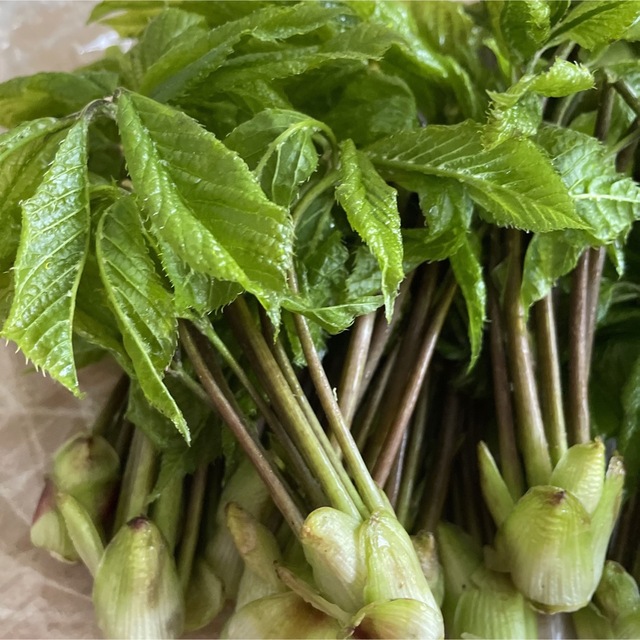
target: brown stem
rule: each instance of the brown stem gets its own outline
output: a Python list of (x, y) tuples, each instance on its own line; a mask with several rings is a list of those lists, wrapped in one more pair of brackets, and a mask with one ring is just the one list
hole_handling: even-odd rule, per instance
[(296, 535), (300, 533), (304, 518), (291, 496), (285, 483), (275, 468), (271, 465), (263, 448), (252, 436), (246, 426), (225, 397), (205, 363), (190, 333), (183, 323), (179, 328), (181, 341), (202, 385), (209, 396), (221, 417), (231, 430), (267, 487), (275, 503)]
[(589, 273), (590, 253), (586, 250), (579, 260), (573, 275), (570, 306), (571, 306), (571, 317), (569, 331), (569, 424), (572, 444), (589, 442), (590, 437), (590, 420), (588, 400), (588, 377), (589, 367), (587, 359), (587, 341), (589, 329)]
[(373, 312), (356, 318), (342, 372), (342, 376), (338, 392), (339, 404), (346, 426), (350, 427), (356, 410), (368, 356), (375, 320), (375, 313)]
[[(512, 496), (516, 501), (523, 493), (524, 483), (521, 465), (517, 449), (514, 419), (514, 413), (510, 388), (508, 365), (504, 342), (504, 333), (502, 313), (498, 301), (498, 293), (491, 281), (488, 288), (489, 299), (490, 341), (494, 399), (498, 429), (500, 460), (502, 474)], [(495, 232), (492, 243), (492, 255), (497, 259), (499, 248), (499, 238)]]
[(383, 354), (386, 349), (390, 339), (402, 317), (405, 310), (405, 304), (410, 292), (411, 285), (416, 271), (412, 271), (401, 284), (399, 292), (395, 302), (394, 313), (390, 323), (387, 322), (383, 313), (380, 313), (375, 325), (371, 340), (368, 356), (363, 375), (358, 402), (361, 401), (376, 371)]
[(429, 327), (424, 336), (417, 355), (416, 363), (412, 370), (403, 394), (394, 420), (387, 431), (387, 435), (373, 472), (376, 482), (382, 486), (386, 483), (392, 465), (401, 443), (404, 434), (412, 415), (424, 380), (435, 349), (436, 344), (450, 306), (453, 300), (457, 287), (453, 278), (449, 277), (449, 281), (445, 286), (442, 298), (436, 309)]
[(452, 462), (454, 455), (460, 419), (460, 406), (459, 399), (454, 391), (449, 391), (446, 399), (435, 466), (432, 472), (431, 479), (425, 486), (419, 511), (422, 515), (419, 521), (419, 528), (429, 531), (434, 531), (437, 524), (440, 519), (448, 489)]
[(541, 403), (547, 437), (549, 442), (552, 463), (554, 467), (567, 449), (566, 430), (557, 338), (554, 307), (551, 292), (536, 304), (536, 325)]
[(404, 433), (400, 448), (395, 460), (388, 480), (385, 487), (385, 491), (392, 506), (395, 509), (397, 505), (404, 469), (407, 447), (409, 439), (409, 430), (407, 429)]
[(423, 447), (426, 432), (429, 390), (428, 378), (423, 386), (412, 422), (406, 462), (398, 499), (397, 514), (398, 518), (405, 528), (409, 529), (415, 517), (410, 519), (411, 503), (420, 463), (422, 459)]

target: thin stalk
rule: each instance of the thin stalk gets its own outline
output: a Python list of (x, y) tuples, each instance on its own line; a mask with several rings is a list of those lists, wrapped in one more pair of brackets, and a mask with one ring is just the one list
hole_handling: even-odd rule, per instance
[[(582, 443), (590, 441), (590, 416), (588, 396), (588, 387), (592, 346), (595, 327), (599, 290), (604, 259), (604, 248), (594, 250), (588, 250), (583, 253), (573, 274), (571, 297), (571, 318), (569, 336), (569, 351), (570, 355), (569, 374), (569, 411), (572, 443)], [(594, 136), (605, 143), (610, 126), (615, 95), (611, 85), (606, 84), (603, 88), (597, 115)], [(615, 87), (622, 95), (626, 90), (626, 85), (620, 87), (616, 82)]]
[(183, 495), (183, 476), (179, 474), (171, 478), (160, 494), (151, 506), (151, 517), (162, 533), (172, 553), (178, 540), (181, 523)]
[(131, 422), (124, 418), (121, 421), (119, 429), (113, 446), (120, 459), (123, 460), (129, 450), (133, 432), (135, 429)]
[(385, 491), (390, 503), (395, 510), (397, 504), (403, 475), (407, 449), (409, 438), (409, 430), (407, 429), (404, 433), (400, 448), (397, 456), (395, 460), (388, 480), (385, 487)]
[(148, 498), (154, 484), (157, 458), (155, 449), (151, 441), (141, 429), (135, 428), (121, 486), (114, 524), (114, 531), (118, 531), (125, 523), (138, 516), (146, 515), (148, 506)]
[(325, 191), (333, 187), (336, 183), (338, 179), (338, 172), (332, 169), (305, 193), (304, 194), (296, 205), (292, 213), (292, 218), (294, 225), (298, 222), (310, 205)]
[(520, 296), (522, 278), (521, 273), (521, 250), (522, 237), (518, 230), (508, 230), (509, 268), (505, 297), (508, 349), (516, 413), (519, 426), (519, 438), (524, 459), (527, 478), (530, 486), (546, 483), (551, 473), (551, 461), (539, 401), (528, 332)]
[(340, 408), (346, 424), (350, 429), (354, 417), (368, 357), (375, 320), (375, 313), (373, 312), (356, 318), (343, 368), (338, 394)]
[[(512, 496), (516, 501), (524, 492), (524, 482), (522, 469), (517, 449), (513, 407), (510, 386), (507, 356), (505, 350), (503, 320), (496, 289), (492, 282), (489, 282), (488, 293), (490, 328), (490, 343), (494, 401), (498, 431), (500, 466), (503, 477)], [(496, 257), (496, 262), (499, 249), (498, 236), (494, 232), (492, 242), (492, 255)]]
[(409, 517), (413, 495), (420, 463), (422, 459), (422, 452), (426, 432), (428, 407), (429, 403), (428, 380), (426, 380), (421, 392), (412, 422), (406, 462), (402, 478), (396, 511), (399, 520), (404, 527), (408, 529), (411, 524)]
[(221, 417), (231, 430), (267, 487), (273, 499), (295, 534), (299, 535), (304, 519), (278, 472), (272, 467), (262, 446), (254, 439), (241, 419), (235, 412), (219, 388), (214, 378), (208, 369), (189, 331), (182, 323), (179, 328), (180, 338), (182, 344), (193, 365), (202, 385), (209, 396)]
[[(355, 483), (366, 507), (372, 512), (386, 506), (380, 491), (371, 477), (353, 438), (345, 422), (315, 347), (306, 319), (299, 314), (294, 314), (294, 321), (297, 332), (315, 389), (332, 431), (337, 440), (348, 467), (353, 475)], [(295, 272), (291, 270), (290, 277), (292, 289), (297, 292), (297, 285)]]
[[(247, 375), (243, 371), (239, 381), (247, 391), (265, 420), (277, 437), (287, 456), (287, 461), (291, 467), (297, 480), (304, 489), (311, 506), (318, 507), (326, 504), (326, 499), (317, 481), (311, 474), (300, 452), (263, 396), (249, 380)], [(205, 330), (204, 334), (212, 343), (205, 346), (202, 354), (208, 367), (221, 390), (238, 415), (242, 413), (228, 384), (212, 349), (220, 347), (227, 352), (228, 358), (221, 354), (228, 364), (230, 358), (239, 366), (212, 329), (211, 332)]]
[(573, 275), (570, 306), (571, 310), (571, 317), (569, 331), (569, 422), (572, 444), (589, 442), (590, 437), (590, 420), (588, 400), (588, 379), (587, 342), (589, 319), (588, 305), (590, 253), (586, 250), (579, 260)]
[[(632, 151), (640, 139), (640, 116), (634, 120), (634, 121), (625, 134), (616, 144), (610, 147), (609, 152), (610, 156), (618, 156), (631, 148)], [(619, 167), (617, 171), (620, 171)]]
[(412, 373), (419, 364), (420, 346), (430, 321), (429, 314), (435, 293), (439, 268), (438, 264), (428, 265), (423, 271), (418, 290), (414, 293), (411, 311), (407, 319), (400, 343), (397, 359), (398, 367), (391, 378), (388, 390), (385, 395), (385, 402), (378, 418), (378, 427), (367, 447), (365, 458), (369, 467), (373, 469), (383, 449), (390, 429), (397, 419), (397, 409), (402, 406), (402, 398)]
[(186, 593), (191, 575), (194, 557), (199, 535), (205, 495), (207, 484), (207, 465), (201, 465), (193, 474), (185, 517), (184, 532), (181, 542), (177, 559), (177, 569), (183, 593)]
[(552, 463), (554, 467), (567, 449), (567, 440), (561, 379), (554, 308), (552, 294), (550, 293), (536, 304), (536, 329), (538, 353), (539, 377), (541, 397), (541, 405), (546, 432), (549, 444)]
[(384, 313), (380, 313), (373, 331), (367, 360), (364, 371), (358, 400), (358, 404), (361, 402), (376, 371), (382, 357), (396, 328), (404, 313), (406, 300), (409, 296), (412, 281), (416, 272), (415, 270), (408, 274), (400, 286), (400, 289), (394, 305), (394, 312), (390, 323), (387, 322)]
[(382, 486), (386, 483), (394, 459), (397, 454), (404, 433), (413, 414), (421, 388), (434, 352), (436, 344), (450, 306), (456, 293), (457, 287), (454, 279), (450, 277), (448, 283), (446, 283), (442, 297), (434, 313), (430, 324), (424, 336), (418, 352), (416, 361), (401, 399), (396, 417), (388, 430), (384, 445), (374, 468), (373, 474), (376, 481)]
[(586, 362), (590, 371), (590, 369), (594, 339), (595, 335), (600, 288), (606, 255), (606, 251), (604, 247), (590, 249), (588, 282), (587, 335), (587, 343)]
[[(374, 388), (359, 422), (356, 434), (356, 442), (359, 449), (363, 452), (372, 428), (381, 411), (381, 406), (383, 398), (387, 401), (389, 400), (388, 388), (391, 375), (395, 370), (395, 366), (398, 359), (399, 350), (397, 345), (389, 355), (382, 369), (377, 378)], [(367, 458), (364, 459), (370, 469), (375, 462), (375, 458), (371, 461)]]
[(301, 386), (280, 339), (273, 341), (272, 327), (263, 316), (264, 324), (264, 329), (270, 340), (272, 354), (284, 377), (288, 383), (291, 391), (300, 408), (306, 417), (308, 426), (327, 457), (331, 463), (342, 484), (359, 512), (364, 517), (366, 513), (366, 509), (357, 491), (347, 473), (336, 450), (331, 444), (329, 438), (323, 429)]
[(320, 482), (333, 506), (358, 518), (362, 515), (341, 478), (328, 457), (323, 447), (318, 445), (318, 440), (298, 402), (264, 338), (254, 325), (250, 312), (244, 300), (240, 298), (225, 310), (232, 322), (232, 328), (237, 331), (255, 370), (259, 375), (263, 384), (283, 423), (288, 429), (292, 438), (297, 442), (310, 468)]
[(612, 85), (629, 107), (635, 112), (636, 116), (640, 117), (640, 99), (635, 93), (630, 85), (624, 79), (619, 79)]
[(439, 440), (438, 453), (431, 477), (431, 482), (427, 482), (425, 486), (420, 507), (418, 511), (421, 515), (418, 528), (433, 532), (440, 518), (448, 490), (452, 463), (454, 455), (460, 419), (460, 405), (458, 396), (451, 390), (447, 396), (442, 420)]

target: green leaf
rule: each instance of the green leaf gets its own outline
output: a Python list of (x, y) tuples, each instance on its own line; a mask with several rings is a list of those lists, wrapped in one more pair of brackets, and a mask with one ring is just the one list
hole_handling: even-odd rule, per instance
[(117, 201), (105, 211), (99, 223), (96, 236), (96, 250), (101, 276), (119, 325), (126, 351), (130, 357), (137, 379), (149, 402), (164, 415), (171, 420), (188, 443), (190, 439), (189, 430), (182, 413), (163, 382), (164, 371), (171, 362), (175, 350), (177, 326), (173, 310), (171, 295), (164, 287), (146, 246), (140, 215), (132, 197), (126, 197)]
[(50, 72), (15, 78), (0, 84), (0, 125), (11, 127), (23, 121), (47, 116), (58, 117), (67, 115), (81, 109), (90, 102), (112, 94), (119, 82), (116, 74), (104, 71), (85, 71), (74, 73)]
[(77, 289), (87, 253), (90, 227), (87, 164), (87, 137), (88, 121), (83, 117), (71, 128), (57, 151), (54, 161), (33, 196), (23, 204), (23, 227), (15, 268), (15, 296), (3, 332), (5, 337), (14, 341), (28, 358), (73, 392), (79, 394), (72, 342), (72, 323)]
[(345, 211), (350, 225), (362, 238), (378, 261), (382, 272), (382, 290), (385, 302), (388, 321), (393, 313), (393, 303), (400, 283), (404, 275), (402, 266), (403, 256), (402, 241), (396, 191), (384, 182), (367, 156), (356, 149), (352, 140), (345, 140), (340, 147), (341, 151), (339, 175), (340, 184), (336, 189), (336, 198)]
[(325, 128), (323, 124), (299, 112), (279, 109), (268, 109), (237, 127), (224, 141), (227, 147), (237, 152), (245, 161), (260, 182), (267, 196), (275, 203), (288, 208), (297, 197), (299, 186), (308, 180), (318, 166), (318, 153), (312, 139), (314, 133)]
[(241, 287), (233, 283), (218, 281), (203, 273), (195, 271), (179, 258), (171, 247), (156, 230), (151, 235), (150, 240), (155, 247), (164, 271), (172, 285), (174, 292), (173, 302), (176, 315), (183, 318), (191, 318), (194, 312), (199, 317), (225, 306), (234, 300), (242, 291)]
[(486, 5), (489, 12), (494, 30), (505, 52), (512, 58), (526, 60), (535, 53), (548, 38), (550, 25), (550, 9), (547, 0), (496, 0)]
[(617, 172), (615, 168), (615, 159), (608, 154), (606, 148), (594, 138), (579, 132), (552, 126), (545, 126), (539, 133), (537, 141), (550, 156), (553, 164), (567, 188), (580, 218), (589, 226), (584, 232), (593, 244), (607, 244), (628, 233), (634, 220), (640, 218), (640, 187), (631, 179)]
[(296, 76), (334, 62), (367, 62), (371, 60), (379, 60), (391, 46), (399, 41), (397, 34), (391, 30), (380, 25), (363, 23), (338, 35), (319, 46), (298, 47), (262, 53), (254, 53), (238, 56), (230, 60), (212, 76), (211, 80), (218, 91), (231, 89), (256, 80), (272, 81)]
[(574, 41), (582, 47), (592, 50), (600, 46), (621, 38), (627, 30), (640, 16), (640, 3), (636, 0), (593, 0), (579, 3), (556, 25), (551, 34), (550, 46), (565, 41)]
[[(261, 41), (274, 42), (316, 30), (335, 20), (344, 13), (342, 9), (329, 7), (319, 3), (302, 3), (292, 6), (270, 6), (228, 23), (195, 38), (190, 33), (178, 38), (171, 49), (148, 69), (140, 90), (160, 101), (166, 101), (175, 99), (206, 78), (223, 64), (232, 53), (243, 36), (248, 35)], [(270, 81), (275, 75), (265, 77)], [(276, 52), (276, 57), (281, 57), (280, 52)]]
[(178, 257), (196, 271), (208, 274), (218, 279), (237, 283), (258, 297), (266, 308), (276, 313), (280, 298), (285, 290), (286, 274), (291, 261), (292, 229), (286, 210), (270, 202), (242, 159), (186, 115), (136, 94), (123, 93), (119, 96), (117, 117), (129, 170), (142, 207), (161, 239), (172, 247)]
[(478, 256), (478, 251), (468, 235), (458, 250), (450, 258), (451, 265), (457, 282), (465, 300), (468, 314), (468, 332), (471, 348), (470, 369), (474, 366), (480, 353), (483, 332), (486, 315), (486, 302), (487, 294), (481, 265)]
[(524, 261), (521, 292), (521, 300), (525, 310), (548, 294), (558, 279), (573, 270), (581, 254), (588, 246), (587, 242), (574, 232), (566, 231), (557, 231), (549, 233), (535, 234), (527, 248)]
[(370, 144), (382, 137), (401, 131), (416, 128), (418, 121), (415, 97), (405, 82), (400, 78), (382, 73), (379, 69), (366, 68), (342, 85), (343, 90), (338, 100), (333, 102), (332, 108), (323, 114), (322, 119), (332, 128), (339, 139), (352, 138), (357, 146)]
[[(136, 37), (141, 34), (148, 22), (165, 8), (168, 4), (163, 0), (104, 0), (95, 5), (90, 14), (88, 21), (90, 23), (99, 21), (115, 29), (121, 37), (128, 38)], [(111, 15), (115, 12), (115, 16)]]
[(590, 89), (594, 86), (594, 80), (590, 71), (579, 64), (574, 64), (561, 59), (557, 59), (547, 72), (535, 75), (527, 74), (505, 92), (501, 93), (488, 92), (493, 102), (485, 132), (485, 143), (489, 148), (493, 148), (508, 138), (520, 135), (531, 136), (535, 134), (542, 121), (542, 107), (540, 101), (532, 94), (537, 94), (549, 97), (561, 97)]
[(457, 125), (447, 126), (432, 125), (413, 132), (402, 132), (379, 141), (368, 148), (367, 152), (384, 177), (391, 180), (399, 180), (413, 173), (454, 179), (464, 185), (470, 197), (485, 210), (484, 215), (489, 221), (502, 226), (511, 226), (527, 230), (546, 231), (568, 228), (585, 228), (585, 222), (578, 216), (563, 184), (547, 157), (529, 140), (507, 140), (496, 150), (486, 150), (482, 144), (483, 129), (479, 124), (468, 121)]
[(640, 356), (634, 363), (628, 378), (623, 388), (621, 397), (623, 413), (623, 421), (621, 427), (619, 444), (621, 452), (624, 456), (625, 466), (629, 475), (629, 487), (637, 486), (637, 480), (640, 473)]
[[(404, 229), (405, 246), (408, 241), (412, 246), (412, 263), (419, 254), (422, 258), (420, 262), (446, 259), (458, 251), (466, 239), (470, 227), (473, 211), (473, 203), (463, 186), (459, 182), (422, 175), (412, 175), (409, 180), (403, 179), (398, 183), (410, 191), (415, 191), (418, 195), (420, 206), (425, 219), (425, 229)], [(417, 240), (421, 246), (414, 245)]]

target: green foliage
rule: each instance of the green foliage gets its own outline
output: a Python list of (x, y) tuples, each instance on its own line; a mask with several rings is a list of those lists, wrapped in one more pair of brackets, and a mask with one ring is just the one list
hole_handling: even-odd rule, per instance
[(636, 0), (593, 0), (595, 1), (576, 3), (569, 13), (556, 25), (551, 33), (550, 44), (556, 44), (560, 42), (572, 40), (587, 49), (594, 49), (622, 37), (627, 30), (640, 16), (640, 3)]
[(3, 328), (3, 336), (14, 341), (30, 360), (75, 393), (79, 394), (72, 344), (72, 323), (77, 289), (88, 249), (89, 233), (89, 204), (87, 164), (87, 119), (81, 118), (69, 131), (57, 152), (54, 160), (34, 194), (22, 204), (23, 222), (20, 244), (14, 269), (15, 293), (9, 316)]
[(163, 382), (164, 372), (172, 360), (176, 344), (176, 324), (170, 292), (165, 289), (148, 252), (139, 212), (132, 197), (127, 197), (119, 200), (106, 210), (102, 216), (97, 230), (96, 249), (101, 276), (122, 333), (124, 346), (131, 360), (136, 377), (150, 403), (174, 423), (188, 443), (190, 436), (187, 424), (179, 408)]
[(387, 185), (379, 175), (369, 159), (363, 152), (358, 151), (351, 140), (347, 140), (341, 145), (340, 168), (340, 183), (336, 190), (336, 198), (343, 208), (352, 227), (368, 245), (373, 255), (377, 258), (382, 274), (382, 289), (387, 312), (387, 319), (391, 318), (393, 303), (400, 283), (404, 275), (402, 267), (403, 258), (400, 228), (400, 218), (396, 201), (396, 191)]
[(469, 195), (485, 212), (483, 216), (494, 224), (536, 231), (548, 231), (565, 228), (585, 228), (585, 224), (577, 214), (564, 186), (545, 155), (529, 140), (507, 140), (498, 149), (488, 150), (482, 145), (483, 127), (468, 120), (458, 125), (446, 126), (435, 125), (411, 132), (404, 132), (379, 141), (366, 150), (385, 178), (395, 180), (414, 173), (453, 179), (464, 185)]
[(242, 159), (192, 120), (180, 112), (138, 95), (123, 93), (118, 97), (118, 121), (127, 162), (142, 210), (148, 215), (160, 239), (165, 241), (183, 261), (193, 269), (224, 281), (235, 282), (258, 297), (268, 309), (277, 314), (285, 277), (291, 258), (291, 226), (285, 210), (269, 201)]
[(80, 110), (90, 102), (111, 95), (117, 86), (118, 78), (116, 74), (106, 71), (81, 71), (74, 73), (50, 72), (15, 78), (0, 84), (0, 126), (12, 127), (22, 122), (36, 118), (65, 116)]

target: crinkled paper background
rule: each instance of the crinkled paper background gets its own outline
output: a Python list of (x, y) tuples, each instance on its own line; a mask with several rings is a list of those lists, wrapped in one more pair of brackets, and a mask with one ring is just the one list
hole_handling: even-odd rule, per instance
[[(81, 401), (39, 374), (29, 372), (23, 356), (15, 353), (15, 345), (0, 345), (0, 448), (2, 457), (0, 467), (0, 638), (93, 638), (101, 636), (94, 623), (91, 599), (91, 579), (85, 568), (79, 565), (64, 565), (48, 557), (46, 553), (32, 548), (29, 539), (29, 525), (53, 451), (71, 434), (90, 424), (100, 404), (108, 394), (117, 376), (116, 367), (107, 361), (81, 372), (81, 386), (87, 395)], [(93, 2), (0, 0), (0, 81), (41, 70), (67, 70), (89, 61), (103, 49), (115, 43), (115, 34), (95, 25), (84, 26)]]

